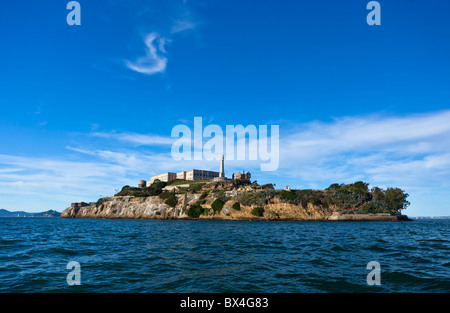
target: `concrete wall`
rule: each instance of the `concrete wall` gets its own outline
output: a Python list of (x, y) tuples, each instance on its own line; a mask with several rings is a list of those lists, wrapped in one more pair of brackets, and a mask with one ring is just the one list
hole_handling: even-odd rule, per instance
[(151, 179), (147, 184), (148, 187), (149, 183), (151, 184), (157, 179), (164, 182), (168, 182), (176, 179), (177, 178), (177, 174), (176, 173), (166, 172), (168, 173), (159, 174), (151, 177)]
[(176, 174), (176, 177), (177, 179), (186, 180), (186, 171), (182, 171), (184, 172), (180, 172)]
[(212, 179), (216, 177), (219, 177), (219, 172), (210, 171), (202, 170), (198, 170), (194, 169), (194, 170), (187, 172), (186, 173), (186, 179), (189, 180), (195, 180)]

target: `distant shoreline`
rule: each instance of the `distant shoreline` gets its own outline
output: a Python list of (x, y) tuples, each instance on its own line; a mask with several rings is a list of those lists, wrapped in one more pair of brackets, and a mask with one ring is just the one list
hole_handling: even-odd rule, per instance
[(11, 217), (30, 218), (40, 217), (51, 218), (56, 218), (60, 217), (61, 213), (54, 210), (50, 210), (42, 212), (38, 212), (34, 213), (22, 211), (9, 211), (4, 209), (0, 209), (0, 218), (3, 217), (7, 218)]

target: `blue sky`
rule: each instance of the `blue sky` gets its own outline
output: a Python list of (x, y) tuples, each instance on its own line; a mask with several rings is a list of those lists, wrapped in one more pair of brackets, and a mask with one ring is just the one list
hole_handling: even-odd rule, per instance
[(250, 170), (254, 179), (261, 183), (274, 182), (278, 188), (288, 184), (293, 188), (324, 188), (335, 182), (346, 183), (363, 180), (380, 187), (397, 186), (409, 192), (411, 205), (405, 213), (412, 215), (450, 215), (448, 196), (450, 192), (450, 30), (448, 26), (449, 2), (417, 0), (381, 1), (381, 26), (368, 26), (366, 0), (334, 1), (117, 1), (81, 1), (81, 26), (67, 26), (67, 1), (51, 1), (1, 2), (0, 7), (1, 72), (0, 81), (0, 208), (31, 211), (62, 210), (75, 201), (96, 201), (98, 197), (110, 195), (124, 185), (136, 185), (138, 181), (160, 172), (200, 168), (218, 170), (218, 162), (176, 162), (170, 157), (172, 127), (180, 123), (193, 127), (194, 116), (202, 116), (204, 125), (280, 125), (280, 165), (276, 172), (260, 172), (256, 162), (226, 161), (226, 173), (229, 177), (233, 171)]

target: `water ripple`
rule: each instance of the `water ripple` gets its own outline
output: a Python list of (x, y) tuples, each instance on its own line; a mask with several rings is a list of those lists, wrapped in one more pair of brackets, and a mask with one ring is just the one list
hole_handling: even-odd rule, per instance
[[(0, 233), (0, 292), (449, 292), (450, 263), (448, 258), (450, 247), (450, 220), (417, 221), (406, 223), (380, 222), (300, 222), (182, 221), (108, 220), (24, 218), (2, 218)], [(67, 286), (66, 278), (69, 271), (65, 267), (69, 261), (78, 261), (81, 266), (81, 286)], [(378, 261), (381, 266), (381, 286), (368, 286), (366, 279), (368, 272), (366, 266), (369, 261)]]

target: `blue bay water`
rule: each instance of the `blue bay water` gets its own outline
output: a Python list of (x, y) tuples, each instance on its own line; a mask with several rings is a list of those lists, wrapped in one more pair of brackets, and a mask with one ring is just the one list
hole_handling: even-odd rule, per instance
[[(308, 292), (450, 292), (450, 220), (420, 220), (409, 222), (254, 222), (232, 221), (173, 221), (34, 218), (0, 218), (0, 292), (285, 292), (289, 293)], [(378, 261), (381, 267), (381, 286), (369, 286), (366, 280), (367, 274), (371, 271), (365, 268), (370, 261)], [(66, 267), (70, 261), (79, 262), (81, 267), (81, 286), (67, 286), (66, 277), (70, 271)]]

